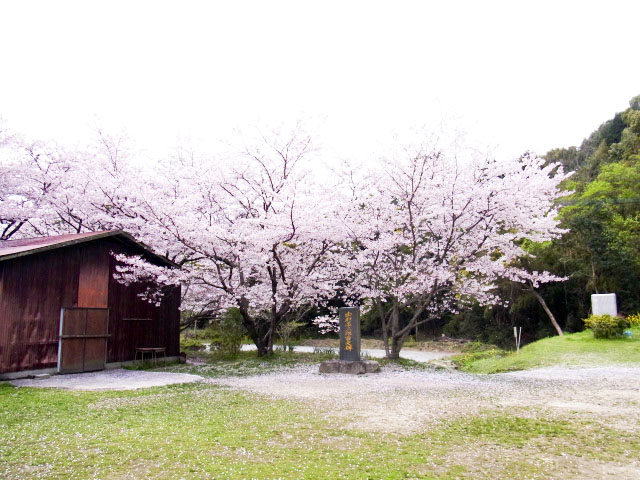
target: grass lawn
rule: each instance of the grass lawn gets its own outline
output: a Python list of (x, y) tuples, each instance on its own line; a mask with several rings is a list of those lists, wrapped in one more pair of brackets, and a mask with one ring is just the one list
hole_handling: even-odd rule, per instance
[(534, 342), (521, 348), (519, 353), (509, 353), (496, 349), (482, 350), (469, 352), (453, 359), (463, 370), (474, 373), (494, 373), (558, 365), (569, 366), (635, 365), (640, 365), (640, 328), (633, 328), (632, 333), (632, 338), (626, 338), (606, 340), (602, 339), (594, 339), (591, 331), (585, 331), (577, 333), (551, 337)]
[[(13, 387), (0, 383), (0, 479), (44, 478), (69, 479), (99, 478), (110, 479), (138, 478), (171, 479), (182, 478), (257, 479), (296, 478), (315, 479), (371, 479), (540, 478), (567, 459), (578, 459), (582, 462), (615, 462), (640, 457), (640, 440), (634, 433), (584, 421), (539, 417), (533, 412), (518, 416), (506, 411), (487, 411), (480, 415), (450, 420), (418, 434), (407, 435), (364, 432), (329, 423), (304, 404), (248, 395), (205, 384), (192, 384), (123, 392), (81, 392)], [(567, 472), (579, 473), (576, 465), (566, 464)]]
[[(344, 424), (304, 401), (286, 400), (237, 391), (206, 383), (168, 386), (131, 391), (87, 392), (12, 387), (0, 382), (0, 478), (9, 480), (37, 478), (56, 479), (340, 479), (501, 479), (572, 478), (635, 478), (636, 459), (640, 458), (640, 424), (636, 415), (621, 421), (575, 411), (550, 411), (544, 406), (493, 406), (479, 412), (444, 418), (413, 433), (369, 431)], [(229, 358), (204, 354), (201, 365), (171, 365), (166, 370), (199, 374), (204, 376), (251, 375), (321, 361), (334, 355), (327, 352), (311, 354), (280, 353), (268, 358), (259, 358), (251, 351)], [(616, 363), (622, 354), (626, 361), (640, 362), (638, 331), (633, 341), (593, 342), (588, 333), (537, 342), (549, 346), (537, 352), (538, 357), (557, 350), (556, 342), (573, 346), (560, 348), (568, 357), (576, 359), (585, 353)], [(419, 365), (406, 360), (400, 367), (414, 370)], [(612, 346), (626, 349), (623, 354), (606, 353)], [(455, 396), (441, 401), (456, 401)]]
[(278, 370), (291, 368), (306, 364), (316, 364), (322, 361), (337, 358), (336, 354), (325, 349), (320, 349), (319, 353), (299, 353), (276, 351), (272, 356), (258, 357), (254, 351), (245, 351), (230, 355), (223, 354), (216, 352), (211, 353), (203, 352), (194, 352), (189, 356), (194, 363), (170, 365), (166, 370), (179, 373), (188, 373), (208, 377), (233, 376), (245, 376), (263, 374)]

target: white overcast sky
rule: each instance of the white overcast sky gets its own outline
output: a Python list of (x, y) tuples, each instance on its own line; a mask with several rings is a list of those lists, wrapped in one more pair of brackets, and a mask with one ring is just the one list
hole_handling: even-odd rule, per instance
[(156, 1), (2, 1), (0, 5), (0, 115), (12, 130), (36, 138), (54, 139), (64, 144), (87, 141), (96, 125), (110, 131), (126, 130), (140, 147), (157, 156), (180, 143), (206, 144), (226, 135), (230, 128), (309, 117), (318, 125), (329, 155), (345, 156), (362, 154), (392, 133), (426, 124), (453, 124), (502, 154), (516, 155), (530, 149), (542, 153), (554, 147), (575, 145), (614, 113), (628, 107), (628, 101), (640, 92), (640, 62), (639, 58), (640, 1), (444, 1), (228, 1), (224, 2)]

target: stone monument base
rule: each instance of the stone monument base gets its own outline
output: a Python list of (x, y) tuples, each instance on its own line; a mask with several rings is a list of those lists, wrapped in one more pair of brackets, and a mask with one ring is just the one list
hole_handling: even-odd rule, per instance
[(374, 373), (379, 371), (379, 362), (368, 360), (355, 361), (339, 360), (329, 360), (327, 361), (321, 362), (319, 369), (319, 373), (333, 373), (356, 374)]

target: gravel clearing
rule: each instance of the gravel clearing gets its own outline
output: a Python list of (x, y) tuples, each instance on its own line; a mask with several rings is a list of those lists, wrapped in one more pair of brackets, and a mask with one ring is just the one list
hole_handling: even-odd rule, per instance
[(455, 371), (437, 370), (412, 370), (386, 369), (381, 373), (355, 376), (335, 374), (319, 374), (317, 366), (307, 366), (291, 370), (249, 377), (228, 377), (205, 380), (211, 383), (275, 398), (300, 400), (309, 404), (315, 411), (323, 413), (327, 418), (342, 422), (345, 427), (371, 431), (406, 433), (416, 432), (447, 419), (479, 414), (487, 410), (501, 410), (521, 416), (537, 416), (543, 411), (546, 417), (573, 415), (597, 416), (617, 424), (621, 422), (628, 424), (628, 429), (638, 430), (640, 426), (640, 368), (624, 367), (576, 368), (555, 367), (493, 375), (473, 375)]
[(196, 375), (162, 372), (155, 372), (135, 370), (114, 369), (96, 372), (75, 374), (56, 375), (40, 379), (27, 379), (15, 380), (8, 382), (17, 387), (54, 388), (91, 391), (102, 390), (131, 390), (175, 384), (198, 382), (204, 378)]

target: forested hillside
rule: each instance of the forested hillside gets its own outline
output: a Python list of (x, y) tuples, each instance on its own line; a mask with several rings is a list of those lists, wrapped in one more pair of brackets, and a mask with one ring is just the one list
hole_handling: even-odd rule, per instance
[(569, 285), (576, 289), (578, 312), (582, 314), (588, 307), (578, 293), (582, 290), (586, 293), (614, 292), (618, 294), (620, 309), (628, 314), (640, 308), (640, 95), (630, 102), (631, 107), (605, 123), (586, 140), (579, 149), (560, 149), (549, 152), (546, 158), (562, 162), (569, 169), (573, 163), (576, 173), (566, 183), (566, 189), (575, 192), (559, 201), (566, 206), (561, 210), (563, 225), (571, 231), (550, 247), (549, 259), (555, 267), (562, 265), (570, 276)]
[[(617, 293), (619, 311), (626, 315), (640, 310), (640, 95), (630, 100), (630, 107), (604, 123), (577, 147), (553, 149), (544, 156), (548, 161), (562, 164), (565, 170), (576, 172), (562, 184), (568, 195), (558, 199), (562, 224), (569, 231), (557, 240), (543, 245), (531, 245), (529, 249), (537, 256), (530, 267), (551, 272), (568, 278), (566, 282), (545, 284), (538, 291), (562, 327), (570, 332), (583, 329), (582, 319), (589, 315), (591, 293)], [(481, 337), (486, 340), (507, 341), (510, 333), (507, 327), (511, 325), (522, 325), (524, 334), (530, 339), (554, 333), (549, 318), (532, 293), (508, 282), (501, 286), (503, 299), (512, 301), (508, 307), (478, 308), (464, 315), (451, 318), (445, 328), (447, 333)]]

